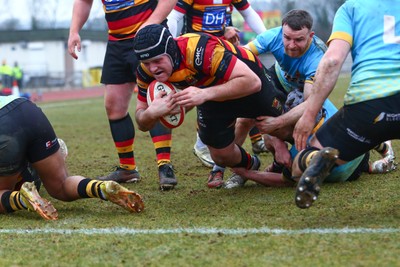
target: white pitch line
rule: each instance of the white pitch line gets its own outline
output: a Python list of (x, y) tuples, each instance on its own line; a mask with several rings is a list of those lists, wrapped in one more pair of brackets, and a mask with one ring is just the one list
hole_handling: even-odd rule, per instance
[(56, 108), (70, 106), (74, 106), (78, 105), (89, 104), (93, 102), (92, 100), (76, 100), (74, 101), (60, 102), (56, 102), (41, 104), (39, 102), (38, 106), (43, 109), (50, 108)]
[(61, 234), (70, 235), (74, 234), (97, 235), (109, 234), (114, 235), (150, 235), (173, 234), (183, 234), (181, 233), (206, 235), (213, 234), (235, 235), (258, 234), (283, 235), (316, 234), (317, 235), (336, 234), (383, 234), (400, 233), (400, 228), (323, 228), (309, 229), (311, 228), (292, 230), (264, 228), (240, 228), (236, 229), (220, 228), (186, 228), (164, 229), (145, 229), (123, 228), (103, 228), (81, 229), (67, 229), (45, 228), (43, 229), (0, 229), (0, 234)]

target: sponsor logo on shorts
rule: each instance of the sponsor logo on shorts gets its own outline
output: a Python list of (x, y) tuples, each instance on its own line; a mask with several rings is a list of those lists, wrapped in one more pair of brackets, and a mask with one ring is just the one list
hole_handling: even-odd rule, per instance
[(203, 115), (201, 111), (202, 110), (197, 110), (197, 119), (198, 117), (197, 121), (199, 125), (205, 128), (207, 127), (203, 120), (204, 120)]
[(400, 114), (390, 114), (383, 112), (382, 112), (375, 118), (373, 123), (375, 124), (381, 121), (392, 122), (399, 122), (400, 120)]
[(272, 107), (278, 110), (282, 110), (282, 106), (280, 101), (276, 98), (275, 97), (272, 103)]
[(358, 135), (358, 134), (351, 130), (352, 129), (347, 128), (346, 130), (348, 135), (352, 137), (354, 139), (360, 142), (370, 144), (371, 142), (372, 141), (363, 136)]
[(54, 139), (50, 141), (47, 141), (45, 144), (46, 149), (49, 149), (54, 146), (57, 142), (57, 138)]

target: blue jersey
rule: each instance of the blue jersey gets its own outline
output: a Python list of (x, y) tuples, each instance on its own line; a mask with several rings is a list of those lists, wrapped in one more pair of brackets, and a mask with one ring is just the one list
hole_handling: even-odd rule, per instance
[(351, 82), (344, 99), (344, 104), (351, 104), (384, 97), (392, 95), (400, 92), (400, 0), (348, 0), (340, 7), (336, 13), (333, 25), (332, 33), (327, 43), (334, 39), (340, 39), (348, 42), (351, 46), (351, 54), (353, 59), (352, 74)]
[(256, 39), (250, 42), (248, 46), (253, 53), (257, 55), (269, 52), (271, 52), (275, 58), (278, 64), (275, 64), (275, 69), (280, 82), (286, 91), (289, 92), (297, 88), (302, 90), (305, 82), (312, 83), (317, 68), (321, 58), (326, 50), (326, 47), (322, 40), (314, 35), (309, 47), (302, 56), (296, 58), (288, 56), (285, 52), (283, 41), (283, 32), (282, 27), (276, 27), (257, 35)]

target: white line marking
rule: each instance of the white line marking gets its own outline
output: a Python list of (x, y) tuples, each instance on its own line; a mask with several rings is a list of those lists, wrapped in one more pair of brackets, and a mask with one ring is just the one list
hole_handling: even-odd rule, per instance
[(45, 103), (43, 104), (37, 103), (38, 106), (43, 109), (48, 108), (56, 108), (70, 106), (81, 105), (85, 104), (89, 104), (93, 102), (92, 100), (73, 100), (75, 101), (59, 102)]
[(186, 228), (164, 229), (144, 229), (122, 228), (104, 228), (82, 229), (66, 229), (46, 228), (44, 229), (0, 229), (0, 234), (69, 234), (67, 235), (78, 234), (95, 235), (99, 234), (126, 235), (149, 235), (172, 234), (183, 234), (181, 233), (206, 235), (213, 234), (235, 235), (256, 234), (287, 235), (312, 234), (322, 235), (329, 234), (383, 234), (400, 233), (400, 228), (324, 228), (310, 229), (310, 228), (294, 230), (263, 228), (240, 228), (236, 229), (218, 228)]

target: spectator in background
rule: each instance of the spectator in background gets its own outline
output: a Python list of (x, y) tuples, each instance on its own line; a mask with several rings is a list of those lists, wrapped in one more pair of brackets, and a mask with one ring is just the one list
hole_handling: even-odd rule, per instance
[(19, 66), (17, 61), (16, 63), (15, 61), (14, 66), (12, 69), (13, 80), (18, 82), (17, 83), (17, 84), (20, 90), (23, 88), (22, 80), (23, 78), (23, 72), (21, 68)]
[(2, 61), (2, 65), (0, 67), (0, 73), (3, 86), (3, 88), (10, 88), (12, 87), (12, 83), (13, 77), (12, 67), (8, 65), (6, 60), (5, 59)]

